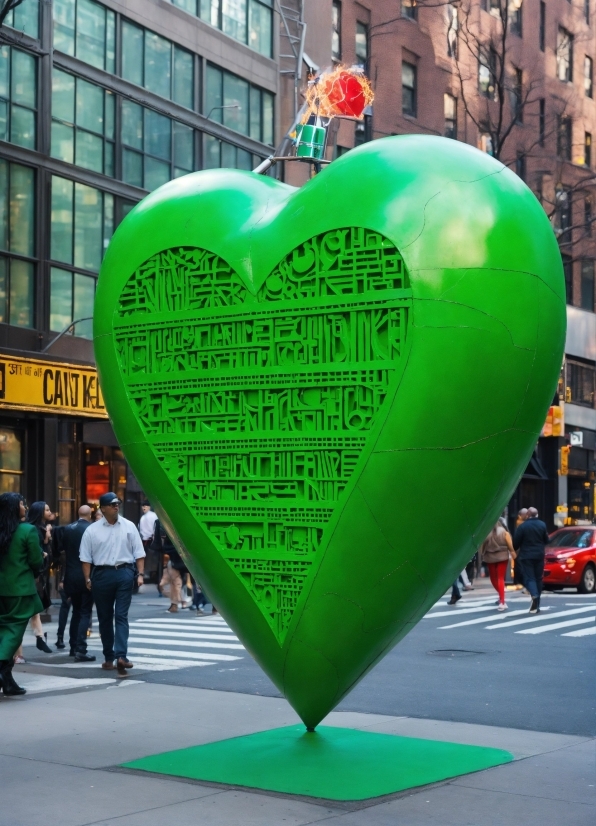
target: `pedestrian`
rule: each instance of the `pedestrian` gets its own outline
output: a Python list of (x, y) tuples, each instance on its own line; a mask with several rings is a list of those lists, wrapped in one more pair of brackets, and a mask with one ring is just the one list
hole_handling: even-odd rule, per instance
[(516, 529), (513, 541), (513, 548), (517, 550), (525, 586), (528, 590), (532, 598), (530, 613), (540, 613), (540, 599), (542, 590), (545, 554), (545, 546), (549, 541), (549, 537), (545, 523), (538, 518), (539, 514), (536, 508), (529, 507), (527, 517)]
[(470, 591), (474, 590), (474, 586), (472, 585), (467, 572), (467, 568), (464, 568), (457, 579), (462, 583), (464, 591)]
[(91, 592), (87, 589), (79, 556), (81, 542), (84, 534), (91, 524), (92, 509), (87, 505), (82, 505), (78, 512), (79, 520), (65, 527), (62, 536), (62, 544), (65, 556), (64, 569), (64, 591), (67, 597), (71, 601), (73, 611), (69, 631), (70, 656), (74, 658), (76, 662), (88, 662), (95, 661), (96, 657), (87, 653), (87, 631), (89, 627), (93, 605), (93, 597)]
[[(120, 501), (115, 493), (109, 492), (100, 497), (99, 503), (103, 514), (102, 519), (91, 524), (83, 533), (79, 554), (86, 586), (93, 596), (97, 612), (104, 659), (101, 667), (106, 670), (117, 668), (119, 677), (127, 677), (127, 670), (134, 666), (127, 658), (127, 649), (129, 632), (128, 613), (130, 607), (135, 579), (142, 585), (145, 553), (138, 530), (133, 523), (119, 515)], [(92, 575), (90, 565), (94, 566)]]
[(459, 582), (459, 576), (454, 582), (452, 586), (451, 597), (447, 604), (450, 605), (455, 605), (461, 598), (461, 593), (459, 589), (458, 580)]
[(103, 515), (101, 508), (97, 508), (96, 512), (95, 513), (94, 520), (92, 521), (98, 521), (102, 519)]
[[(184, 562), (157, 518), (154, 527), (154, 537), (151, 549), (164, 555), (163, 574), (158, 588), (163, 589), (166, 585), (170, 585), (170, 605), (166, 612), (173, 614), (179, 611), (178, 605), (181, 600), (182, 583), (188, 572)], [(168, 560), (164, 562), (167, 554)]]
[(35, 527), (23, 521), (26, 513), (23, 497), (17, 493), (5, 493), (0, 496), (0, 683), (5, 696), (25, 695), (25, 689), (18, 686), (12, 674), (13, 659), (21, 644), (29, 618), (40, 613), (43, 607), (37, 591), (35, 579), (44, 564), (43, 554)]
[[(31, 504), (27, 514), (27, 522), (35, 526), (44, 557), (44, 564), (36, 580), (36, 585), (42, 606), (42, 610), (46, 610), (52, 605), (47, 588), (47, 570), (49, 566), (52, 543), (52, 527), (50, 523), (54, 519), (54, 515), (46, 502), (38, 501)], [(53, 653), (52, 649), (47, 645), (47, 633), (44, 633), (40, 613), (34, 615), (31, 619), (31, 626), (36, 639), (36, 647), (45, 653)]]
[[(524, 587), (523, 576), (518, 558), (516, 557), (513, 562), (513, 569), (512, 573), (513, 581), (513, 589), (517, 591), (522, 590), (522, 593), (528, 594), (529, 593)], [(518, 511), (515, 526), (516, 530), (527, 518), (528, 510), (527, 508), (523, 508)]]
[(155, 524), (158, 518), (156, 513), (152, 510), (149, 502), (145, 501), (142, 505), (142, 515), (139, 524), (139, 532), (146, 552), (153, 541), (154, 537)]
[(481, 560), (487, 566), (491, 582), (498, 595), (498, 611), (506, 611), (508, 606), (505, 601), (505, 579), (509, 557), (515, 559), (516, 554), (513, 547), (511, 535), (500, 519), (493, 528), (482, 545), (480, 551)]
[(192, 604), (196, 611), (197, 616), (204, 614), (203, 607), (207, 604), (209, 604), (209, 600), (201, 585), (194, 580), (191, 575), (192, 595)]

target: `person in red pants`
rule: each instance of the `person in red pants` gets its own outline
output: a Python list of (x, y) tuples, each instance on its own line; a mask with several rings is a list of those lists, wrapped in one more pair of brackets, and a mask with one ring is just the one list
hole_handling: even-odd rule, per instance
[(504, 611), (508, 608), (505, 599), (505, 578), (509, 558), (516, 559), (516, 554), (513, 548), (512, 539), (510, 534), (502, 520), (499, 520), (487, 537), (480, 550), (481, 561), (487, 565), (491, 582), (498, 594), (498, 611)]

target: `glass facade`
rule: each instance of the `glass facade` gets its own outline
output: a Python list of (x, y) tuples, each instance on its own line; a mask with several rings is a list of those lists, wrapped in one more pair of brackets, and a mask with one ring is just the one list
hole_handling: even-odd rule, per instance
[(251, 84), (239, 77), (208, 63), (206, 75), (206, 90), (204, 112), (206, 116), (236, 131), (267, 144), (274, 145), (274, 114), (273, 95)]
[(37, 71), (37, 59), (24, 51), (5, 45), (0, 48), (0, 140), (5, 140), (34, 150), (36, 146)]
[(204, 156), (204, 168), (208, 169), (215, 168), (235, 168), (249, 171), (260, 162), (261, 158), (255, 158), (247, 151), (209, 135), (205, 135)]
[(4, 24), (33, 38), (38, 39), (39, 35), (39, 12), (40, 0), (26, 0), (9, 13), (5, 19)]
[(35, 264), (34, 260), (35, 248), (35, 174), (32, 168), (0, 159), (0, 322), (22, 327), (32, 327), (34, 323), (34, 286)]
[(54, 68), (52, 82), (52, 116), (51, 155), (66, 162), (110, 176), (114, 176), (115, 102), (115, 97), (113, 93), (83, 79)]
[(73, 56), (97, 68), (113, 73), (115, 69), (115, 13), (102, 5), (91, 0), (54, 0), (54, 49)]
[(273, 10), (273, 0), (170, 0), (174, 5), (200, 18), (209, 24), (220, 29), (226, 34), (240, 42), (244, 43), (259, 53), (268, 57), (272, 57)]
[(122, 77), (163, 97), (174, 101), (190, 109), (194, 109), (194, 61), (191, 53), (157, 34), (141, 27), (127, 20), (123, 20), (121, 31), (121, 68)]

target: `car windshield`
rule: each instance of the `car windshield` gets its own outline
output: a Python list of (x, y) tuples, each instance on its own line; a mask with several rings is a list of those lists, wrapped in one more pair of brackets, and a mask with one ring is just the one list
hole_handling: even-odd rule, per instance
[(586, 548), (591, 544), (592, 534), (591, 530), (580, 531), (576, 530), (560, 531), (553, 536), (549, 543), (549, 548)]

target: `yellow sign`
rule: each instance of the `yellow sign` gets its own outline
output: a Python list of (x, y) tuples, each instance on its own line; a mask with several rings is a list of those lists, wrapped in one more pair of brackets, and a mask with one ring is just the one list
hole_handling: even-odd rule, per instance
[(100, 418), (107, 418), (96, 369), (72, 364), (6, 356), (0, 354), (0, 408), (6, 408)]
[(568, 475), (570, 445), (562, 445), (560, 452), (560, 475)]

